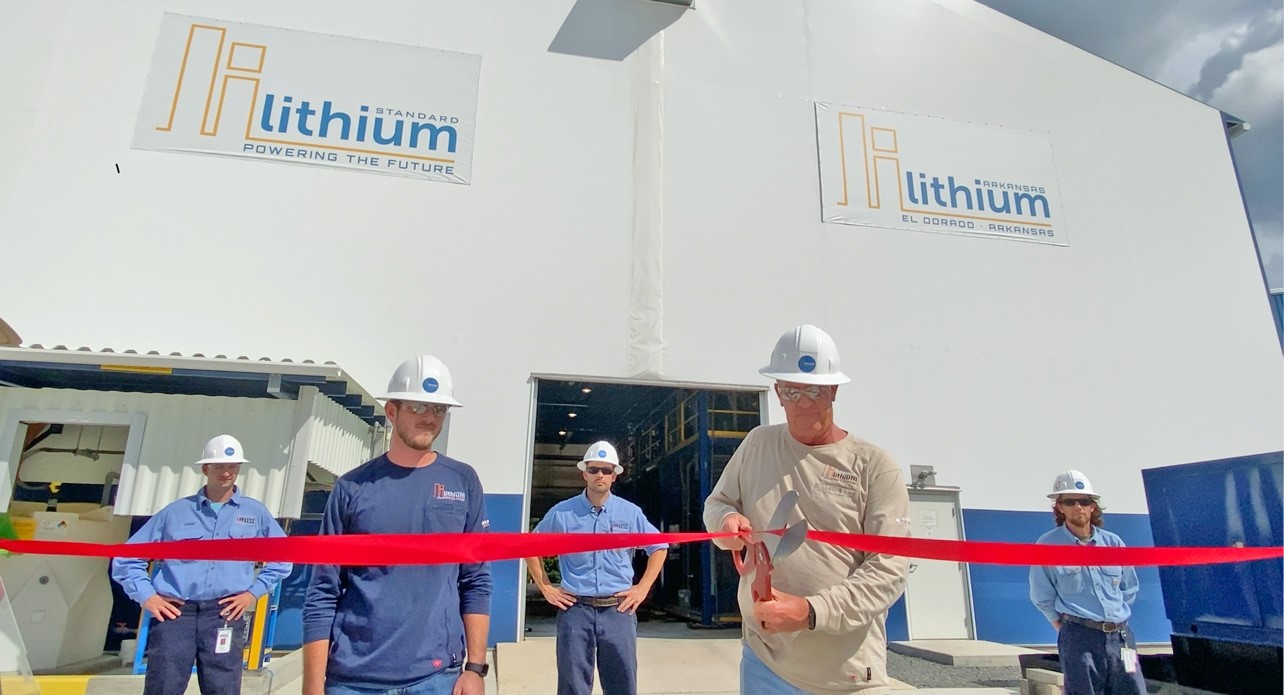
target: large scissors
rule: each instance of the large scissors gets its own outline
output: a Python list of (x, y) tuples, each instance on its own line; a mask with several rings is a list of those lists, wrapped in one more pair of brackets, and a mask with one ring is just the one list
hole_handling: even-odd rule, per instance
[[(805, 519), (790, 525), (779, 537), (772, 533), (754, 532), (762, 535), (760, 540), (746, 543), (743, 552), (733, 550), (732, 555), (737, 572), (742, 576), (754, 575), (751, 587), (754, 602), (773, 601), (771, 578), (773, 563), (778, 562), (796, 550), (806, 538), (807, 524)], [(768, 524), (768, 530), (775, 530), (786, 525), (792, 512), (796, 508), (799, 494), (795, 489), (785, 492)]]

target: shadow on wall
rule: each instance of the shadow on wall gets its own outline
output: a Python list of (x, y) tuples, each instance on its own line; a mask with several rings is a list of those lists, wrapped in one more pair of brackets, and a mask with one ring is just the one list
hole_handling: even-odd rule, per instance
[(679, 19), (688, 8), (670, 3), (639, 0), (578, 0), (574, 6), (548, 48), (550, 52), (586, 57), (620, 61), (626, 58), (652, 37)]

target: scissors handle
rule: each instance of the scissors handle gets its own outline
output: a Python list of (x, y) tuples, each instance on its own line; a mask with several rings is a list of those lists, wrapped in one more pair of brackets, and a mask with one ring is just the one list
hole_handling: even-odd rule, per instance
[(765, 544), (760, 542), (753, 545), (754, 563), (757, 568), (751, 587), (754, 602), (761, 602), (773, 600), (771, 580), (772, 567), (769, 553)]
[(741, 550), (731, 551), (734, 563), (737, 573), (741, 576), (748, 576), (754, 572), (757, 567), (756, 562), (756, 554), (752, 547), (761, 543), (747, 542)]
[(733, 551), (732, 555), (737, 572), (742, 576), (754, 575), (751, 586), (751, 591), (755, 602), (772, 600), (772, 595), (770, 574), (772, 569), (769, 551), (764, 543), (760, 541), (746, 544), (742, 551)]

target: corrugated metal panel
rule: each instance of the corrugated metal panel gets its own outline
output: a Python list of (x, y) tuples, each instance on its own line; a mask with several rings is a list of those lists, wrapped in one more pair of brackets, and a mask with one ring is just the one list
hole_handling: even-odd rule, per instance
[[(244, 494), (261, 501), (278, 516), (298, 516), (299, 500), (288, 499), (291, 447), (300, 424), (308, 425), (310, 412), (300, 412), (306, 401), (278, 401), (271, 398), (229, 398), (146, 393), (93, 392), (64, 389), (0, 388), (0, 417), (6, 421), (23, 411), (106, 412), (147, 416), (134, 475), (122, 470), (122, 489), (117, 494), (117, 515), (152, 515), (167, 503), (197, 492), (205, 478), (194, 463), (208, 438), (221, 433), (234, 434), (244, 445), (250, 462), (242, 467), (238, 485)], [(310, 398), (325, 417), (311, 430), (321, 434), (315, 445), (320, 458), (336, 468), (351, 469), (367, 457), (369, 438), (365, 423), (327, 398)], [(10, 456), (10, 452), (0, 452), (0, 462)]]
[[(163, 355), (155, 351), (143, 355), (134, 350), (116, 351), (108, 347), (98, 351), (83, 347), (73, 350), (61, 345), (49, 349), (37, 344), (27, 347), (4, 347), (0, 335), (0, 378), (31, 388), (69, 388), (86, 390), (203, 395), (229, 397), (267, 397), (274, 392), (283, 397), (292, 398), (302, 384), (327, 383), (325, 393), (358, 416), (373, 422), (383, 422), (380, 404), (334, 362), (319, 364), (309, 360), (301, 361), (238, 357), (171, 354)], [(259, 380), (247, 379), (248, 375), (258, 376)]]
[(313, 402), (311, 422), (309, 426), (308, 449), (308, 461), (337, 476), (342, 475), (383, 452), (385, 448), (382, 428), (372, 432), (371, 427), (329, 399), (317, 398)]

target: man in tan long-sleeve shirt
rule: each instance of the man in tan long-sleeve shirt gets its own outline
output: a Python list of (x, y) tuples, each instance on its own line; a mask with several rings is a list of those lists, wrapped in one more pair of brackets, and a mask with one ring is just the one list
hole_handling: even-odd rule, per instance
[[(837, 350), (828, 333), (806, 324), (782, 335), (768, 365), (759, 372), (777, 381), (775, 387), (788, 423), (754, 428), (738, 448), (705, 504), (704, 523), (710, 531), (740, 533), (764, 529), (785, 491), (799, 491), (798, 509), (791, 522), (802, 516), (813, 529), (907, 537), (910, 530), (908, 495), (899, 466), (881, 449), (848, 433), (833, 423), (833, 405), (838, 385), (851, 380), (840, 371)], [(741, 693), (748, 695), (879, 693), (887, 687), (885, 618), (889, 608), (905, 590), (908, 558), (860, 552), (809, 541), (781, 562), (772, 573), (774, 600), (754, 603), (750, 589), (752, 577), (741, 579), (738, 595), (744, 626), (744, 647), (741, 666)], [(737, 538), (718, 541), (718, 546), (738, 552), (745, 541)]]

